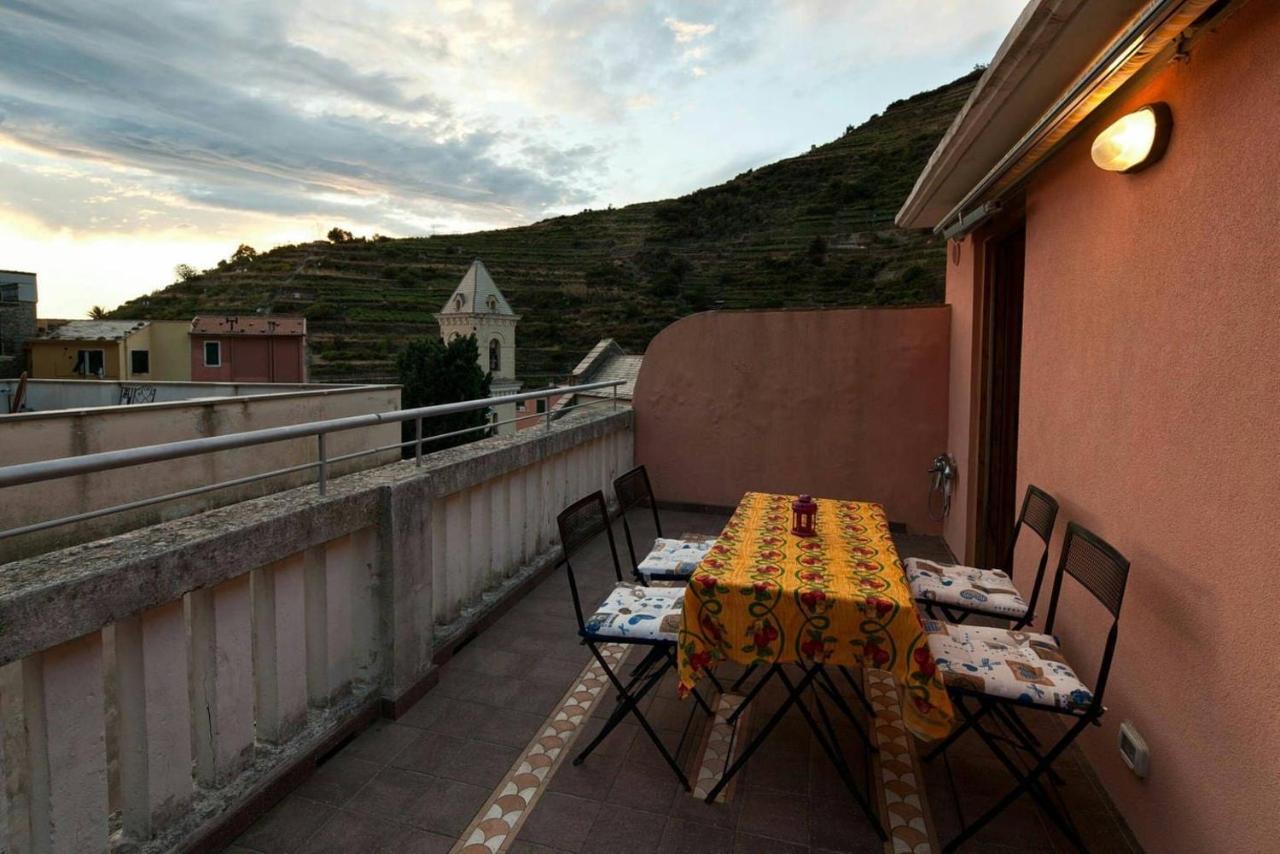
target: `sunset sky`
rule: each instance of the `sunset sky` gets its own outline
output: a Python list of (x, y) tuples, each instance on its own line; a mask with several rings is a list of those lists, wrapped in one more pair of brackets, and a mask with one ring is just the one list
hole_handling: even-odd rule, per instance
[(597, 0), (566, 2), (205, 2), (0, 1), (0, 268), (38, 272), (43, 317), (81, 317), (93, 303), (109, 306), (171, 283), (176, 263), (210, 267), (244, 241), (263, 251), (277, 244), (316, 239), (337, 224), (358, 234), (417, 235), (521, 224), (556, 214), (683, 194), (831, 139), (898, 99), (949, 81), (990, 58), (1023, 5), (1022, 0), (840, 0), (640, 2)]

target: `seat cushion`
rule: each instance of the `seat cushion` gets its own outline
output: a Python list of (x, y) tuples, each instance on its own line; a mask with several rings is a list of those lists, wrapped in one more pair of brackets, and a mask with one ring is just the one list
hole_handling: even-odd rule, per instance
[(620, 582), (585, 623), (584, 630), (591, 634), (615, 638), (674, 641), (680, 628), (684, 593), (684, 588), (656, 588)]
[(905, 562), (906, 577), (914, 598), (921, 601), (961, 607), (980, 612), (1020, 620), (1027, 614), (1028, 606), (1015, 587), (1007, 573), (1001, 570), (987, 570), (965, 566), (941, 563), (909, 557)]
[(660, 574), (690, 576), (698, 564), (703, 559), (714, 543), (714, 538), (709, 542), (703, 542), (661, 538), (657, 538), (650, 553), (639, 563), (639, 572), (647, 578)]
[(1092, 692), (1078, 677), (1063, 657), (1057, 640), (1051, 635), (1014, 631), (993, 627), (962, 625), (936, 620), (923, 620), (930, 653), (947, 686), (1008, 699), (1021, 703), (1048, 706), (1078, 713), (1084, 711), (1092, 699)]

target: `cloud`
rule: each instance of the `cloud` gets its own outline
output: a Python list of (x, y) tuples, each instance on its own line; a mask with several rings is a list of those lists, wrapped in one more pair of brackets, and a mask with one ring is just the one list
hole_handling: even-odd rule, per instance
[(676, 43), (685, 44), (700, 39), (714, 32), (716, 28), (714, 24), (697, 23), (682, 21), (673, 17), (665, 17), (664, 24), (673, 32)]

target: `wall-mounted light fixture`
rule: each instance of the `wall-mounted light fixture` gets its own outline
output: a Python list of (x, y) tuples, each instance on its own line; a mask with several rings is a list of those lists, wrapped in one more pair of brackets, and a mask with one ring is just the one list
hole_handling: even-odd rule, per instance
[(1094, 140), (1091, 150), (1092, 161), (1102, 170), (1125, 173), (1135, 173), (1155, 163), (1163, 156), (1167, 147), (1172, 125), (1172, 117), (1168, 104), (1157, 102), (1142, 107), (1118, 119), (1101, 132)]

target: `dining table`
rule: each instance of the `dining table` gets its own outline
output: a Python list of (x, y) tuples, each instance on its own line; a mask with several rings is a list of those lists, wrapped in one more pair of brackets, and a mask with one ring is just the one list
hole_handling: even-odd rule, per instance
[[(827, 673), (841, 670), (862, 697), (856, 683), (863, 669), (887, 670), (902, 688), (902, 719), (909, 732), (930, 742), (951, 732), (955, 712), (929, 649), (920, 611), (911, 595), (883, 506), (874, 502), (818, 498), (811, 537), (793, 532), (793, 495), (749, 491), (743, 496), (721, 534), (691, 574), (685, 593), (677, 647), (678, 693), (685, 697), (705, 674), (727, 660), (755, 668), (767, 665), (769, 675), (777, 674), (791, 691), (788, 704), (799, 701), (804, 688), (823, 684), (834, 687)], [(804, 676), (793, 685), (783, 666), (795, 664)], [(758, 744), (753, 744), (739, 758), (740, 764)], [(737, 768), (737, 764), (724, 775), (722, 786)]]

